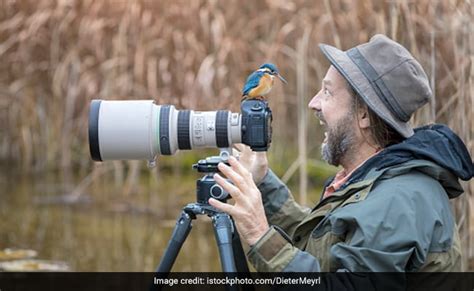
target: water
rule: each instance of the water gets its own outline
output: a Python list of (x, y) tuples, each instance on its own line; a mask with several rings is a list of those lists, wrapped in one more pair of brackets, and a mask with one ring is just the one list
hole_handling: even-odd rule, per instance
[[(65, 194), (70, 194), (67, 187), (58, 175), (45, 175), (37, 176), (14, 174), (3, 171), (0, 181), (2, 192), (0, 196), (0, 248), (21, 248), (37, 250), (39, 259), (64, 261), (75, 271), (154, 271), (163, 253), (182, 207), (187, 204), (195, 201), (195, 181), (198, 175), (192, 175), (179, 179), (171, 175), (161, 175), (158, 187), (140, 181), (138, 194), (123, 196), (114, 185), (114, 180), (109, 177), (93, 182), (74, 204), (64, 200)], [(181, 251), (173, 268), (174, 271), (220, 271), (220, 264), (210, 219), (204, 215), (193, 222), (193, 228)], [(72, 180), (80, 181), (82, 177), (76, 177)]]
[[(196, 179), (202, 176), (189, 170), (169, 169), (158, 174), (142, 169), (139, 181), (135, 182), (135, 191), (127, 182), (127, 178), (112, 170), (93, 178), (79, 192), (75, 191), (78, 185), (84, 185), (89, 173), (71, 175), (48, 173), (37, 175), (26, 175), (5, 168), (0, 174), (0, 249), (9, 248), (33, 249), (38, 252), (37, 259), (60, 261), (67, 263), (73, 271), (154, 271), (162, 256), (181, 210), (185, 205), (196, 201), (195, 188)], [(193, 227), (173, 267), (173, 271), (199, 271), (208, 272), (221, 271), (219, 256), (210, 219), (206, 216), (199, 216), (193, 223)], [(321, 189), (317, 188), (310, 192), (309, 201), (316, 201)], [(74, 203), (70, 198), (79, 193)]]

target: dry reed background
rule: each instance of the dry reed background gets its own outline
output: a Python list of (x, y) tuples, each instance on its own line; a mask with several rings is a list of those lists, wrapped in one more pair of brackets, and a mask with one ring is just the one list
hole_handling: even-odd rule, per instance
[[(286, 181), (298, 171), (300, 201), (306, 203), (307, 167), (319, 162), (308, 157), (317, 156), (318, 138), (317, 125), (307, 113), (306, 104), (317, 90), (328, 65), (315, 45), (321, 41), (345, 49), (366, 40), (375, 33), (384, 33), (405, 45), (420, 61), (429, 75), (436, 99), (414, 117), (413, 123), (439, 122), (448, 124), (466, 143), (472, 155), (474, 147), (474, 49), (472, 1), (408, 0), (379, 1), (375, 0), (343, 1), (272, 0), (245, 2), (235, 0), (219, 1), (177, 0), (147, 1), (53, 1), (43, 0), (17, 1), (1, 0), (0, 9), (0, 162), (27, 172), (66, 171), (93, 172), (75, 189), (77, 194), (107, 170), (89, 160), (87, 141), (88, 102), (93, 98), (112, 99), (153, 99), (162, 104), (169, 103), (181, 108), (208, 110), (227, 108), (238, 111), (240, 89), (248, 73), (267, 60), (275, 62), (289, 82), (288, 86), (277, 85), (270, 99), (274, 113), (275, 145), (270, 153), (273, 158), (285, 155), (288, 149), (293, 149), (295, 162), (284, 164)], [(465, 252), (472, 258), (472, 237), (474, 225), (470, 211), (474, 182), (464, 184), (467, 194), (454, 203)], [(116, 162), (112, 167), (116, 176), (127, 175), (125, 189), (132, 189), (140, 172), (140, 164), (135, 162), (126, 163)]]

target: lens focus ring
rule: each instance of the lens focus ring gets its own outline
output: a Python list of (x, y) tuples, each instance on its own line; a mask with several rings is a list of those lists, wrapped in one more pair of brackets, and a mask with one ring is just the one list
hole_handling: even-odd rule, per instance
[(171, 155), (171, 152), (169, 136), (169, 118), (171, 106), (169, 105), (165, 105), (161, 107), (160, 114), (160, 133), (159, 131), (160, 136), (159, 140), (160, 144), (160, 151), (162, 155)]
[(224, 148), (229, 147), (228, 134), (228, 116), (229, 112), (227, 111), (220, 110), (216, 112), (216, 143), (217, 147), (222, 148)]
[(190, 132), (190, 116), (191, 112), (188, 110), (180, 110), (178, 113), (178, 127), (177, 125), (178, 148), (184, 150), (191, 149)]

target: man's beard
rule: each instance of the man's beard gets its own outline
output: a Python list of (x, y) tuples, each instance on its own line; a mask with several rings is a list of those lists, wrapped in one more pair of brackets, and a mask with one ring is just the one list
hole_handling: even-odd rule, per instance
[(326, 123), (327, 131), (327, 139), (322, 145), (321, 152), (322, 158), (330, 164), (335, 166), (339, 166), (342, 160), (350, 156), (350, 152), (354, 146), (356, 138), (355, 134), (353, 130), (353, 125), (354, 119), (352, 115), (347, 115), (347, 116), (338, 121), (337, 124), (329, 128), (328, 128)]

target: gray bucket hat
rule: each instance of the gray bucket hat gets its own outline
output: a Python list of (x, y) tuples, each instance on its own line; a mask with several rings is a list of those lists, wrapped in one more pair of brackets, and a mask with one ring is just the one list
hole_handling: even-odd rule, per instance
[(330, 62), (344, 77), (375, 113), (404, 137), (410, 137), (414, 133), (409, 121), (412, 115), (416, 110), (425, 104), (432, 98), (432, 93), (427, 76), (422, 67), (403, 46), (383, 35), (378, 34), (372, 37), (369, 42), (357, 46), (346, 51), (342, 51), (330, 45), (320, 44), (320, 48)]

